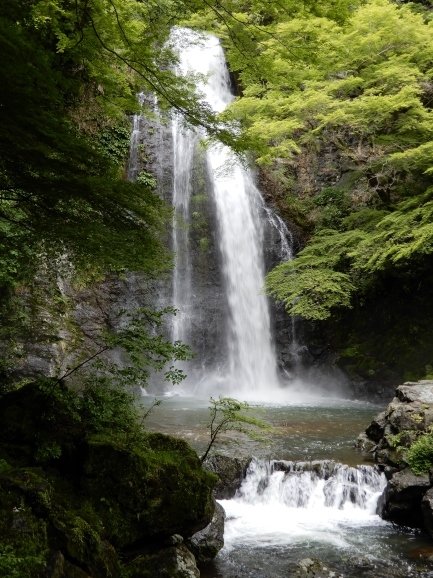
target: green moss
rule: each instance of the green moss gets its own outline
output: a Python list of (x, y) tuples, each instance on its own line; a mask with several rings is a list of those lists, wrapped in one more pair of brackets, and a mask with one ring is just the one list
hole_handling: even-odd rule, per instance
[(190, 535), (209, 522), (213, 512), (211, 491), (216, 481), (215, 477), (203, 471), (198, 458), (194, 451), (184, 442), (159, 434), (150, 434), (141, 449), (126, 450), (106, 442), (100, 438), (95, 439), (88, 444), (84, 465), (83, 490), (93, 501), (110, 538), (116, 545), (121, 546), (143, 538), (157, 537), (179, 533), (185, 535)]
[(40, 578), (44, 565), (51, 578), (86, 578), (119, 578), (121, 570), (119, 559), (130, 547), (179, 533), (188, 537), (207, 525), (212, 518), (214, 506), (211, 492), (217, 478), (202, 469), (198, 456), (186, 442), (161, 434), (147, 434), (141, 429), (138, 436), (116, 428), (92, 427), (100, 433), (91, 435), (93, 418), (87, 416), (83, 400), (54, 380), (46, 380), (42, 383), (30, 384), (1, 397), (0, 405), (0, 575), (10, 578)]
[(2, 576), (14, 576), (21, 578), (36, 577), (44, 566), (46, 557), (49, 551), (47, 529), (47, 525), (41, 514), (45, 509), (50, 500), (50, 488), (44, 479), (36, 472), (29, 470), (19, 470), (0, 475), (0, 568)]
[(206, 237), (202, 238), (201, 238), (199, 242), (200, 248), (200, 252), (203, 253), (207, 253), (209, 250), (210, 244), (210, 240)]

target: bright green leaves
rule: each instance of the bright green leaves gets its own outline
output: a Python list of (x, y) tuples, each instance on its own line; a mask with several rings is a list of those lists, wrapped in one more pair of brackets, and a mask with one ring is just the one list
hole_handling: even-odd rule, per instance
[(333, 269), (307, 267), (298, 269), (293, 267), (293, 263), (289, 262), (278, 266), (266, 277), (266, 289), (268, 294), (283, 302), (290, 315), (299, 315), (307, 319), (323, 320), (330, 316), (332, 307), (349, 307), (351, 302), (351, 294), (354, 288), (348, 275), (331, 270)]
[(264, 410), (258, 410), (245, 402), (241, 402), (232, 398), (220, 396), (218, 399), (210, 398), (210, 404), (209, 408), (210, 420), (208, 424), (210, 439), (207, 447), (201, 458), (202, 464), (215, 446), (227, 432), (238, 432), (254, 440), (262, 441), (267, 438), (260, 432), (270, 433), (274, 430), (267, 423), (257, 417), (256, 412)]
[(290, 314), (303, 316), (308, 319), (322, 320), (330, 316), (334, 307), (350, 307), (355, 290), (363, 293), (375, 284), (376, 277), (399, 269), (403, 272), (413, 271), (415, 275), (422, 269), (424, 260), (433, 254), (433, 203), (430, 192), (421, 197), (417, 197), (401, 204), (400, 209), (389, 214), (368, 209), (362, 212), (354, 213), (344, 220), (345, 227), (356, 226), (349, 230), (340, 232), (324, 230), (313, 236), (310, 242), (295, 260), (280, 265), (268, 274), (266, 281), (266, 290), (268, 294), (283, 302)]
[(433, 122), (431, 112), (424, 107), (422, 101), (423, 83), (429, 82), (433, 45), (431, 25), (425, 23), (421, 15), (414, 13), (409, 6), (399, 7), (385, 0), (371, 0), (355, 11), (347, 14), (348, 18), (336, 22), (323, 12), (317, 18), (307, 11), (291, 19), (287, 18), (269, 27), (270, 36), (266, 39), (262, 34), (253, 63), (242, 62), (229, 51), (228, 55), (233, 67), (239, 69), (241, 81), (244, 86), (244, 96), (231, 106), (231, 113), (244, 124), (246, 134), (257, 144), (256, 151), (259, 162), (269, 163), (274, 159), (290, 157), (304, 140), (304, 134), (313, 131), (317, 139), (327, 130), (350, 130), (374, 142), (382, 133), (393, 134), (393, 145), (388, 152), (396, 152), (432, 138)]
[[(425, 256), (433, 253), (433, 201), (424, 202), (421, 198), (417, 207), (413, 208), (414, 200), (402, 204), (401, 209), (390, 214), (379, 222), (374, 233), (361, 242), (353, 255), (355, 257), (357, 266), (372, 273), (392, 267), (408, 266), (409, 262), (415, 269), (415, 263)], [(423, 197), (431, 197), (431, 192)]]
[(351, 296), (355, 288), (350, 276), (346, 272), (347, 266), (350, 261), (349, 252), (354, 248), (365, 238), (365, 234), (357, 230), (340, 233), (330, 230), (325, 230), (313, 237), (311, 242), (300, 254), (295, 260), (286, 262), (278, 266), (266, 276), (266, 292), (285, 304), (286, 308), (291, 315), (300, 315), (308, 319), (323, 320), (330, 316), (332, 307), (351, 307)]

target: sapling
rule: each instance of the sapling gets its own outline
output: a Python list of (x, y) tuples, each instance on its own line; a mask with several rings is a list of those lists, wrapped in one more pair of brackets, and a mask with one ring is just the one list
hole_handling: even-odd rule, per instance
[(258, 410), (245, 402), (241, 402), (233, 398), (220, 396), (218, 399), (210, 398), (209, 413), (210, 411), (210, 420), (208, 424), (210, 435), (210, 439), (207, 447), (201, 458), (201, 463), (204, 462), (212, 449), (221, 439), (221, 435), (229, 431), (242, 433), (251, 439), (262, 441), (266, 439), (266, 435), (273, 431), (271, 426), (252, 413)]

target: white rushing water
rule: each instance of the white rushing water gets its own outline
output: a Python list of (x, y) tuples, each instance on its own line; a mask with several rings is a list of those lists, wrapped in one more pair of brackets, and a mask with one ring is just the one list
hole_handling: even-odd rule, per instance
[(182, 119), (177, 115), (172, 121), (173, 149), (174, 153), (173, 164), (173, 198), (172, 202), (175, 209), (173, 232), (173, 247), (176, 257), (176, 262), (173, 277), (173, 306), (179, 311), (173, 320), (172, 339), (187, 342), (191, 324), (192, 309), (191, 304), (192, 299), (191, 290), (191, 264), (188, 234), (191, 185), (194, 151), (197, 144), (197, 136), (191, 131), (182, 131)]
[[(140, 141), (142, 116), (139, 114), (133, 115), (133, 128), (131, 134), (130, 142), (129, 161), (127, 175), (129, 181), (135, 182), (139, 172), (140, 159), (139, 148)], [(141, 107), (145, 100), (145, 96), (142, 92), (136, 96)]]
[(220, 501), (227, 513), (225, 532), (225, 551), (229, 552), (234, 547), (254, 547), (292, 545), (298, 542), (314, 544), (326, 543), (343, 548), (347, 546), (346, 535), (349, 528), (356, 528), (357, 532), (361, 527), (386, 524), (376, 514), (377, 501), (386, 484), (385, 476), (370, 466), (351, 467), (331, 461), (305, 462), (254, 461), (250, 465), (245, 479), (234, 500)]
[[(214, 145), (206, 149), (206, 161), (217, 213), (219, 242), (229, 311), (228, 334), (226, 338), (228, 354), (223, 374), (219, 376), (219, 382), (224, 390), (244, 398), (265, 399), (269, 397), (269, 391), (278, 387), (275, 353), (272, 344), (269, 308), (267, 299), (261, 292), (264, 281), (263, 230), (261, 217), (263, 202), (251, 174), (240, 165), (227, 147)], [(178, 117), (173, 120), (174, 168), (173, 202), (177, 217), (184, 223), (175, 227), (174, 238), (174, 247), (177, 257), (173, 283), (174, 306), (180, 310), (174, 321), (173, 338), (187, 341), (194, 311), (187, 229), (194, 152), (197, 145), (197, 134), (183, 128)], [(180, 69), (183, 74), (190, 72), (206, 75), (207, 81), (200, 86), (207, 102), (214, 111), (221, 112), (233, 99), (230, 89), (230, 81), (222, 47), (216, 37), (208, 35), (200, 40), (191, 31), (177, 31), (183, 40), (188, 37), (187, 46), (180, 49)], [(291, 258), (291, 249), (283, 231), (283, 222), (273, 215), (273, 225), (280, 231), (282, 252), (285, 258)]]

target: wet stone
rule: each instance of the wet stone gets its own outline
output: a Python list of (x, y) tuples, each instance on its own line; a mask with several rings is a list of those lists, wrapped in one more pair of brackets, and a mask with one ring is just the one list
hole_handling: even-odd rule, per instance
[(344, 578), (342, 574), (336, 572), (329, 568), (323, 563), (316, 559), (307, 558), (300, 561), (297, 566), (294, 572), (290, 576), (290, 578)]
[(350, 567), (353, 568), (365, 569), (374, 567), (374, 563), (368, 558), (362, 554), (357, 553), (350, 556), (345, 560), (345, 564)]
[(194, 555), (198, 566), (201, 567), (211, 562), (224, 545), (224, 524), (226, 516), (224, 508), (220, 504), (216, 503), (215, 510), (212, 520), (209, 525), (199, 532), (195, 534), (186, 542), (189, 549)]
[(203, 467), (205, 470), (210, 471), (218, 476), (219, 480), (214, 489), (213, 494), (216, 499), (231, 499), (235, 496), (236, 492), (240, 487), (244, 479), (251, 460), (251, 456), (236, 458), (218, 454), (211, 457), (204, 462)]
[(361, 433), (358, 437), (355, 443), (355, 448), (361, 451), (366, 452), (373, 452), (376, 448), (376, 442), (371, 439), (365, 434)]

